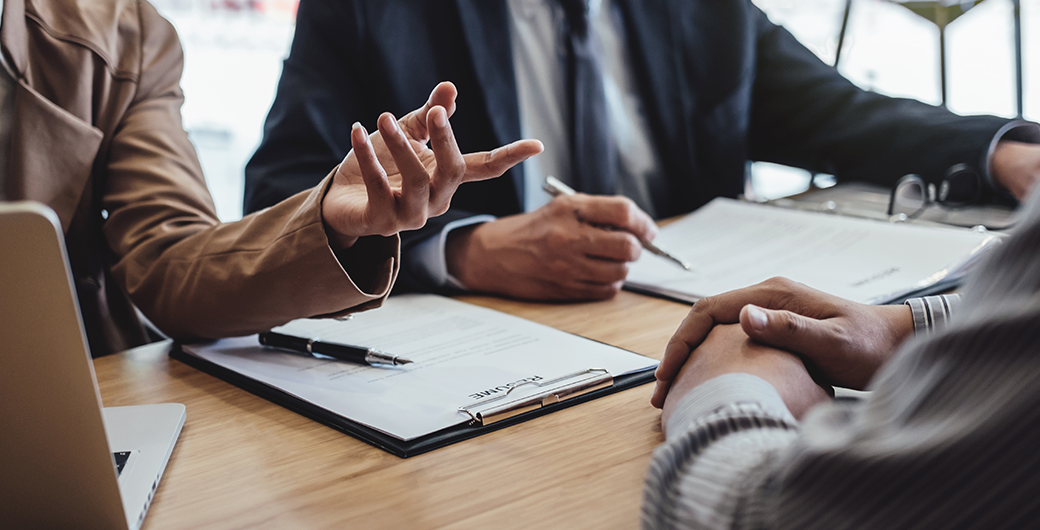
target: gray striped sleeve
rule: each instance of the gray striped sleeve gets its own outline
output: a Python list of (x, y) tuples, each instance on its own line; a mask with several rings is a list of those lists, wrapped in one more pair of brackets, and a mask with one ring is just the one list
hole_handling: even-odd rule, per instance
[(945, 294), (934, 296), (908, 299), (905, 304), (909, 306), (912, 312), (915, 335), (925, 335), (945, 328), (956, 312), (961, 302), (961, 294)]
[[(965, 286), (964, 304), (948, 327), (908, 340), (872, 380), (870, 396), (859, 402), (836, 402), (814, 408), (798, 429), (769, 410), (769, 393), (749, 390), (747, 395), (689, 412), (655, 453), (647, 477), (642, 518), (644, 527), (815, 529), (862, 528), (1031, 528), (1040, 520), (1040, 342), (1040, 192), (1033, 193), (1027, 221), (995, 251)], [(947, 305), (930, 308), (931, 315), (950, 316), (955, 308)], [(721, 376), (708, 383), (727, 384)]]
[(748, 478), (775, 454), (789, 444), (797, 435), (797, 424), (774, 388), (764, 380), (748, 374), (734, 373), (717, 377), (702, 384), (684, 396), (671, 415), (666, 430), (668, 441), (655, 451), (644, 490), (642, 525), (648, 529), (671, 528), (705, 528), (730, 527), (737, 516), (744, 484), (755, 484)]

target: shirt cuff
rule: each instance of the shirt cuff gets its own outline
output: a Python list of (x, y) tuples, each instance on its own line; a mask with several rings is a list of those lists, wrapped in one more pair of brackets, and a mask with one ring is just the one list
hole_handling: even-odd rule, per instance
[(467, 226), (496, 220), (496, 217), (489, 215), (479, 215), (454, 221), (445, 225), (439, 234), (430, 237), (414, 246), (409, 257), (416, 272), (426, 277), (427, 280), (437, 287), (451, 287), (462, 290), (467, 289), (460, 281), (448, 273), (445, 251), (447, 237), (450, 231)]
[(944, 329), (961, 304), (961, 296), (957, 294), (950, 294), (917, 298), (913, 298), (906, 300), (905, 304), (910, 307), (912, 313), (915, 335), (925, 335)]
[(1027, 143), (1040, 144), (1040, 124), (1024, 120), (1013, 120), (998, 130), (991, 141), (985, 157), (983, 174), (986, 181), (992, 189), (1009, 195), (1002, 185), (997, 184), (992, 174), (991, 164), (993, 155), (999, 142), (1005, 140)]
[(756, 403), (764, 412), (794, 424), (798, 423), (789, 411), (775, 388), (763, 379), (746, 373), (731, 373), (719, 376), (704, 382), (683, 396), (673, 411), (666, 426), (666, 434), (669, 441), (685, 432), (700, 418), (715, 411), (728, 404)]

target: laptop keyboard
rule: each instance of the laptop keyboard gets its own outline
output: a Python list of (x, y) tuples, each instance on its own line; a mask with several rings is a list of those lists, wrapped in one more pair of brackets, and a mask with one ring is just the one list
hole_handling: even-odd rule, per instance
[(113, 453), (113, 456), (117, 473), (117, 475), (120, 475), (124, 468), (126, 463), (131, 455), (131, 451), (125, 451), (123, 452), (117, 452)]

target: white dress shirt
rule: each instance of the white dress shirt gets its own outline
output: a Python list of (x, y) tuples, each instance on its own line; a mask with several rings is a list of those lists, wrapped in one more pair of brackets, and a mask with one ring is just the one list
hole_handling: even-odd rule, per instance
[[(508, 0), (511, 21), (510, 30), (521, 126), (521, 137), (541, 140), (545, 148), (543, 153), (522, 163), (525, 195), (523, 207), (528, 212), (538, 209), (552, 198), (540, 188), (544, 177), (550, 174), (572, 185), (570, 152), (569, 110), (565, 68), (566, 48), (563, 38), (564, 11), (557, 0)], [(619, 193), (632, 199), (651, 216), (655, 215), (650, 190), (653, 182), (663, 179), (629, 60), (622, 20), (613, 0), (590, 0), (590, 15), (594, 37), (600, 49), (610, 126), (618, 155), (617, 181)], [(412, 254), (422, 265), (423, 272), (438, 284), (464, 288), (462, 284), (448, 274), (444, 250), (448, 233), (455, 228), (493, 220), (491, 216), (479, 216), (458, 221), (445, 226), (441, 233), (417, 245)]]

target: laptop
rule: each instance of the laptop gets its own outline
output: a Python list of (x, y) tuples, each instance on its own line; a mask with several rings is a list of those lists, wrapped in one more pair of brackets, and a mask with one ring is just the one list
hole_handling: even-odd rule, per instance
[(0, 526), (8, 528), (78, 528), (139, 529), (186, 417), (182, 403), (103, 408), (81, 319), (58, 218), (50, 208), (37, 203), (0, 203)]

